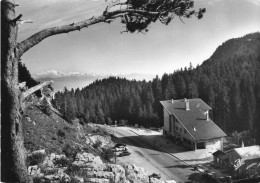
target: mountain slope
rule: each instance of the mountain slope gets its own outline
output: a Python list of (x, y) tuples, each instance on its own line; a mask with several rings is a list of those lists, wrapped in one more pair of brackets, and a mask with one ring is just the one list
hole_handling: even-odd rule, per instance
[(259, 36), (259, 32), (257, 33), (250, 34), (243, 36), (245, 37), (231, 39), (225, 42), (220, 46), (219, 46), (209, 60), (217, 60), (226, 61), (234, 57), (241, 57), (246, 56), (246, 57), (250, 55), (255, 57), (256, 58), (257, 58), (259, 51), (260, 45)]

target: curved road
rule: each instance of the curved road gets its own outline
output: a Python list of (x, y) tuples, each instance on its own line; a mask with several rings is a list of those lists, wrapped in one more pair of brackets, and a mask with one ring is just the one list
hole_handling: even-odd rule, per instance
[(117, 158), (119, 162), (126, 163), (136, 164), (137, 166), (144, 167), (146, 171), (150, 174), (155, 173), (160, 173), (162, 177), (161, 180), (174, 180), (177, 182), (187, 182), (190, 174), (197, 173), (192, 170), (193, 169), (169, 154), (154, 146), (149, 143), (148, 142), (131, 131), (130, 132), (130, 128), (124, 127), (113, 127), (103, 126), (115, 135), (118, 139), (117, 141), (128, 145), (128, 148), (132, 155), (129, 156)]

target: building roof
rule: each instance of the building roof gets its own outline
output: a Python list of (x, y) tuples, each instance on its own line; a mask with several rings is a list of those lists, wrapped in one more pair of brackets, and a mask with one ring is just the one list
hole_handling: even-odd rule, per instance
[(260, 158), (260, 146), (258, 145), (254, 145), (256, 146), (252, 146), (237, 148), (232, 149), (237, 152), (240, 157), (244, 159), (251, 159)]
[(186, 99), (189, 103), (189, 106), (190, 110), (186, 110), (185, 107), (185, 99), (176, 100), (172, 100), (160, 101), (161, 103), (164, 107), (169, 113), (170, 114), (175, 116), (179, 121), (182, 124), (195, 140), (205, 140), (219, 138), (226, 136), (226, 134), (210, 119), (207, 121), (205, 112), (211, 109), (204, 101), (198, 98), (196, 99)]
[(220, 150), (216, 150), (218, 151), (215, 151), (212, 155), (217, 157), (222, 155), (226, 154), (226, 153)]

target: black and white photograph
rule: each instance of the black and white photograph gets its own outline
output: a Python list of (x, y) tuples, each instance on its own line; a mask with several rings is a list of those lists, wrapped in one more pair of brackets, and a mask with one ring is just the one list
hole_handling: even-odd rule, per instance
[(260, 0), (21, 0), (0, 0), (1, 4), (1, 145), (0, 182), (16, 183), (260, 183)]

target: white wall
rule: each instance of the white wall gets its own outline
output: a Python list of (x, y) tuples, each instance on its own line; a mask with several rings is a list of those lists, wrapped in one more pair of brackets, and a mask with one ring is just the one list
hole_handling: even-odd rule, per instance
[(169, 125), (169, 115), (168, 111), (164, 108), (164, 130), (168, 132), (169, 130), (170, 132)]
[(213, 151), (220, 150), (221, 150), (221, 144), (222, 146), (221, 139), (216, 139), (214, 140), (210, 140), (206, 141), (206, 149), (213, 152)]

